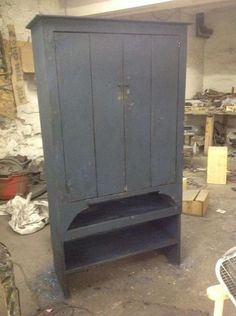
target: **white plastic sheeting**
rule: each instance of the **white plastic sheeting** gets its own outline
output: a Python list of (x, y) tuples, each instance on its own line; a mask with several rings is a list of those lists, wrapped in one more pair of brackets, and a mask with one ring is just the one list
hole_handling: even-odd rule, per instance
[(31, 197), (32, 193), (29, 193), (26, 199), (19, 196), (15, 196), (12, 200), (10, 200), (5, 204), (0, 206), (0, 215), (6, 215), (10, 214), (11, 218), (9, 222), (10, 227), (16, 232), (22, 235), (26, 234), (30, 234), (40, 230), (47, 225), (49, 221), (48, 208), (48, 202), (43, 200), (39, 200), (31, 201)]

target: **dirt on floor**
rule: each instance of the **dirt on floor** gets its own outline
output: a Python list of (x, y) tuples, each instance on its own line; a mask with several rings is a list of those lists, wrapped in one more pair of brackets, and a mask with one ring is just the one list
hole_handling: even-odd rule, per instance
[[(76, 306), (75, 315), (128, 316), (195, 316), (212, 315), (213, 309), (213, 303), (206, 296), (207, 287), (217, 283), (214, 270), (217, 259), (230, 248), (235, 246), (236, 234), (236, 192), (231, 189), (236, 186), (233, 182), (226, 185), (206, 185), (206, 172), (197, 172), (185, 171), (189, 184), (189, 188), (207, 188), (210, 193), (209, 207), (205, 218), (182, 215), (182, 262), (180, 266), (171, 265), (161, 252), (153, 252), (90, 268), (74, 275), (70, 276), (70, 283), (71, 298), (65, 301), (60, 290), (53, 268), (52, 254), (50, 240), (50, 226), (32, 235), (21, 236), (13, 232), (8, 224), (8, 217), (0, 216), (0, 241), (6, 244), (11, 252), (14, 261), (21, 265), (26, 275), (26, 281), (19, 266), (15, 266), (16, 282), (20, 292), (22, 316), (32, 316), (38, 314), (37, 309), (55, 306), (55, 310), (60, 309), (60, 313), (55, 315), (72, 315), (72, 310), (64, 309), (64, 303)], [(232, 302), (226, 301), (224, 315), (229, 316), (236, 315)], [(0, 297), (0, 316), (4, 315), (4, 308)], [(216, 212), (218, 208), (225, 210), (224, 214)]]

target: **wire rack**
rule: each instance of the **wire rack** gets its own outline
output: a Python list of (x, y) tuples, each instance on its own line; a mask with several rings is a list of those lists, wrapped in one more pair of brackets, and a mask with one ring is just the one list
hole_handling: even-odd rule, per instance
[(218, 261), (216, 265), (216, 274), (219, 281), (222, 286), (224, 287), (235, 306), (236, 306), (236, 248), (233, 248), (228, 252), (221, 258)]

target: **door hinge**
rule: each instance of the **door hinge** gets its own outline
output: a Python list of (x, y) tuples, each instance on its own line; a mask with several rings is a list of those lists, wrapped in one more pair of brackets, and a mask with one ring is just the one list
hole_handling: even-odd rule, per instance
[(181, 47), (181, 43), (182, 42), (178, 41), (178, 47)]

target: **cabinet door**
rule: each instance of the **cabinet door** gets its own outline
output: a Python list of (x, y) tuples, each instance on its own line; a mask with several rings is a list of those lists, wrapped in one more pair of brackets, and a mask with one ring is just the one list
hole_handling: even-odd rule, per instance
[(92, 81), (94, 114), (95, 148), (96, 159), (98, 195), (105, 195), (123, 192), (125, 187), (124, 141), (124, 111), (123, 104), (122, 81), (123, 67), (122, 58), (122, 36), (113, 34), (91, 34), (91, 51)]
[(96, 196), (96, 179), (94, 149), (93, 126), (92, 93), (91, 88), (90, 62), (89, 53), (89, 35), (77, 33), (55, 33), (56, 57), (61, 118), (62, 137), (64, 149), (64, 153), (60, 153), (64, 156), (65, 166), (66, 188), (70, 196), (71, 200), (81, 199)]
[(151, 113), (151, 52), (151, 36), (145, 35), (124, 35), (124, 83), (125, 127), (126, 159), (126, 178), (127, 190), (136, 190), (146, 188), (151, 185), (150, 176), (150, 141), (151, 137), (150, 133)]
[(177, 135), (177, 115), (178, 97), (179, 49), (177, 36), (153, 36), (152, 39), (152, 113), (151, 136), (151, 140), (152, 144), (151, 149), (151, 157), (152, 185), (154, 186), (171, 183), (175, 182), (176, 176), (176, 157)]

